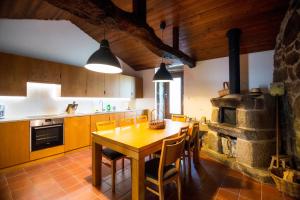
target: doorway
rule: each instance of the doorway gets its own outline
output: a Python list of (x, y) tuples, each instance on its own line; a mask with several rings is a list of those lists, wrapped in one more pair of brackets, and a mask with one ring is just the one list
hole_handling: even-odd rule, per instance
[(173, 78), (173, 82), (161, 83), (156, 83), (156, 105), (158, 113), (157, 114), (160, 119), (165, 118), (170, 119), (173, 113), (174, 114), (183, 114), (183, 97), (184, 91), (183, 82), (184, 84), (183, 76), (183, 72), (181, 71), (179, 72), (171, 72)]

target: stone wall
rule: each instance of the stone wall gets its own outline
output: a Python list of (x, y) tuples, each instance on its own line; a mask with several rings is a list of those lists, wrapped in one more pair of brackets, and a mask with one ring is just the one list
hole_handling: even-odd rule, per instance
[(274, 58), (274, 67), (273, 82), (285, 82), (286, 94), (280, 100), (280, 117), (281, 127), (282, 149), (283, 152), (293, 156), (293, 160), (294, 160), (297, 168), (300, 169), (300, 0), (291, 0), (289, 8), (281, 24), (280, 31), (277, 37)]

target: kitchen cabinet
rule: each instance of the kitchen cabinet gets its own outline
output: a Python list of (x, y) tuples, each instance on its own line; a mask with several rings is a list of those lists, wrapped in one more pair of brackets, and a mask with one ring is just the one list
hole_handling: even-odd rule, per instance
[(116, 122), (116, 126), (119, 127), (119, 122), (120, 120), (125, 118), (125, 113), (123, 112), (119, 112), (121, 113), (114, 113), (110, 114), (110, 120), (115, 120)]
[(61, 68), (62, 64), (46, 61), (28, 58), (27, 58), (29, 61), (30, 62), (29, 69), (28, 81), (31, 82), (47, 83), (60, 84), (61, 82)]
[(110, 114), (100, 114), (96, 115), (91, 115), (91, 125), (90, 132), (96, 131), (96, 122), (107, 121), (111, 120), (110, 119)]
[(134, 118), (135, 120), (136, 116), (136, 112), (134, 111), (127, 111), (129, 112), (125, 112), (125, 118)]
[(27, 62), (26, 58), (21, 56), (15, 57), (16, 56), (10, 54), (0, 53), (0, 96), (26, 96), (27, 94), (27, 87), (28, 69), (26, 68)]
[(87, 71), (86, 69), (81, 67), (77, 67), (63, 66), (61, 69), (61, 96), (66, 97), (85, 97), (87, 92)]
[(107, 97), (115, 97), (115, 98), (120, 96), (120, 75), (118, 74), (105, 74), (105, 84), (104, 82), (105, 87), (104, 96)]
[(90, 143), (90, 116), (79, 116), (77, 117), (69, 117), (64, 119), (64, 141), (65, 151), (68, 151), (76, 149), (81, 147), (88, 146)]
[(30, 142), (29, 144), (30, 139), (29, 132), (29, 121), (19, 121), (17, 122), (6, 122), (0, 123), (0, 138), (1, 136), (0, 145), (0, 168), (2, 168), (19, 164), (29, 161), (30, 147), (29, 149)]
[(125, 98), (135, 98), (135, 77), (124, 75), (120, 75), (120, 97)]
[(135, 87), (135, 98), (143, 98), (143, 79), (141, 78), (135, 77), (135, 85), (134, 83)]
[(89, 97), (103, 97), (104, 95), (104, 75), (103, 73), (99, 73), (93, 72), (88, 70), (87, 73), (87, 90), (86, 88), (87, 93), (86, 96)]

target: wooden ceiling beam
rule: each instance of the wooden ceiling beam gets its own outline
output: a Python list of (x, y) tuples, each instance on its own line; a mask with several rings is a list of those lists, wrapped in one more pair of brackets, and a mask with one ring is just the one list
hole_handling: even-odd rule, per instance
[(136, 15), (143, 15), (146, 19), (146, 13), (142, 13), (146, 11), (146, 1), (135, 0), (133, 8), (134, 12), (132, 13), (124, 11), (116, 6), (112, 2), (111, 0), (45, 0), (49, 3), (55, 6), (83, 19), (89, 23), (96, 25), (104, 25), (111, 28), (120, 30), (127, 33), (131, 36), (135, 38), (148, 48), (152, 52), (158, 56), (167, 58), (168, 59), (179, 59), (182, 63), (187, 65), (190, 67), (195, 67), (195, 60), (188, 55), (179, 50), (167, 45), (163, 43), (159, 37), (157, 37), (153, 29), (145, 22), (147, 21), (142, 22)]
[(131, 10), (133, 10), (133, 14), (134, 14), (139, 23), (144, 24), (142, 23), (146, 23), (147, 11), (147, 5), (146, 0), (132, 0), (133, 9)]

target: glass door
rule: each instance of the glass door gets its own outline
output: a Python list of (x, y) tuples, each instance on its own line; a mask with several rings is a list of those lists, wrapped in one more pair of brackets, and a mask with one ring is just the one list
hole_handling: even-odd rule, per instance
[(183, 114), (183, 72), (171, 72), (171, 73), (173, 77), (173, 81), (169, 83), (157, 83), (156, 88), (156, 105), (157, 109), (159, 112), (157, 113), (160, 119), (165, 118), (166, 118), (170, 119), (172, 114)]

